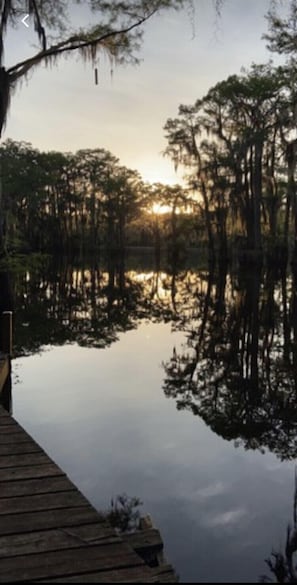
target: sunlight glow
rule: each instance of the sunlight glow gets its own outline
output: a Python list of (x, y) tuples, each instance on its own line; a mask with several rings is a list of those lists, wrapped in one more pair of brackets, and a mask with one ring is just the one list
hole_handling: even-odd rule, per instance
[(154, 203), (152, 207), (152, 212), (156, 214), (163, 214), (171, 212), (171, 207), (167, 205), (163, 205), (159, 203)]
[(150, 184), (159, 183), (172, 186), (178, 184), (184, 185), (184, 182), (181, 173), (175, 172), (171, 161), (158, 156), (155, 157), (151, 156), (150, 157), (146, 156), (145, 158), (136, 158), (135, 162), (138, 169), (144, 181), (150, 183)]

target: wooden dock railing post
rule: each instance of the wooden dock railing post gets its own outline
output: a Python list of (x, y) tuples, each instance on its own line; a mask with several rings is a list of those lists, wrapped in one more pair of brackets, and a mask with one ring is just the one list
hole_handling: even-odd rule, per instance
[(8, 354), (11, 358), (12, 354), (12, 315), (13, 315), (12, 311), (4, 311), (1, 316), (1, 352)]
[(11, 369), (12, 347), (12, 311), (5, 311), (0, 316), (0, 403), (11, 415)]

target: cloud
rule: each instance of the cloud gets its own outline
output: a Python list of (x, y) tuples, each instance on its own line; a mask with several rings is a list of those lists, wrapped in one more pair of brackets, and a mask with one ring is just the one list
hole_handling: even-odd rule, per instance
[(214, 528), (215, 527), (219, 527), (228, 526), (232, 524), (238, 523), (243, 517), (247, 516), (247, 510), (243, 508), (238, 508), (238, 509), (227, 511), (219, 514), (210, 519), (206, 521), (207, 526)]

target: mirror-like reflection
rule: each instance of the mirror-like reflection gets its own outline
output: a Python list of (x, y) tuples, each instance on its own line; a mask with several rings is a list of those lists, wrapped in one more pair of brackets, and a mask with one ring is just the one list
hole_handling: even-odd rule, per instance
[(104, 348), (117, 340), (119, 333), (133, 329), (141, 319), (149, 319), (155, 321), (167, 321), (175, 318), (175, 304), (171, 278), (166, 272), (149, 270), (144, 272), (133, 269), (125, 270), (124, 264), (110, 261), (102, 268), (95, 262), (86, 266), (82, 265), (78, 267), (70, 264), (54, 265), (44, 270), (24, 273), (16, 279), (15, 285), (16, 307), (16, 322), (15, 355), (25, 355), (39, 351), (41, 345), (75, 342), (82, 346)]
[(296, 276), (278, 272), (272, 268), (254, 270), (252, 274), (245, 273), (229, 274), (223, 269), (217, 274), (208, 274), (204, 280), (200, 277), (200, 289), (196, 295), (196, 321), (187, 334), (187, 341), (181, 353), (174, 351), (171, 360), (164, 364), (165, 376), (164, 389), (166, 396), (176, 399), (177, 409), (187, 409), (198, 415), (218, 434), (228, 440), (234, 440), (248, 449), (268, 449), (283, 459), (294, 459), (297, 455), (297, 387), (296, 380), (297, 370), (296, 351), (297, 347)]
[(70, 264), (54, 265), (43, 271), (22, 273), (15, 281), (16, 311), (15, 355), (26, 355), (39, 351), (42, 346), (75, 342), (82, 346), (104, 348), (117, 340), (120, 333), (134, 328), (143, 320), (158, 322), (172, 322), (174, 330), (184, 331), (187, 340), (181, 353), (174, 348), (171, 360), (164, 364), (164, 391), (166, 396), (176, 399), (177, 409), (186, 409), (203, 418), (213, 431), (228, 440), (233, 440), (249, 449), (268, 449), (283, 459), (294, 459), (297, 455), (297, 309), (296, 274), (271, 268), (254, 268), (252, 273), (237, 271), (229, 273), (223, 264), (216, 273), (190, 268), (178, 269), (175, 264), (157, 270), (126, 267), (121, 259), (101, 265), (95, 262), (79, 267)]
[[(263, 265), (250, 271), (223, 265), (211, 272), (195, 255), (179, 265), (171, 257), (155, 264), (154, 254), (137, 256), (80, 262), (41, 263), (34, 269), (13, 273), (13, 290), (15, 305), (15, 370), (22, 382), (14, 388), (14, 406), (16, 417), (33, 434), (99, 509), (113, 489), (137, 494), (145, 501), (168, 545), (168, 558), (182, 578), (191, 581), (257, 579), (274, 536), (282, 533), (282, 519), (286, 517), (288, 476), (297, 453), (296, 352), (297, 330), (296, 273)], [(187, 546), (180, 547), (180, 531)], [(207, 560), (210, 548), (215, 561)], [(44, 359), (33, 358), (38, 352)]]

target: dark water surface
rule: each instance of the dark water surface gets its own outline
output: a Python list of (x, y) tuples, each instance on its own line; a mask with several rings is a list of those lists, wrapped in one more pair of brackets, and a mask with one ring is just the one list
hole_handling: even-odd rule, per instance
[(16, 357), (13, 362), (13, 414), (63, 469), (98, 509), (108, 508), (111, 497), (124, 492), (143, 501), (143, 512), (150, 513), (164, 540), (167, 558), (174, 566), (182, 582), (257, 582), (262, 575), (271, 575), (265, 562), (272, 550), (285, 546), (287, 524), (292, 520), (295, 463), (297, 452), (297, 312), (295, 276), (272, 269), (227, 272), (222, 268), (210, 276), (196, 258), (181, 268), (164, 266), (157, 272), (150, 258), (143, 256), (118, 265), (50, 266), (15, 276), (16, 314)]

